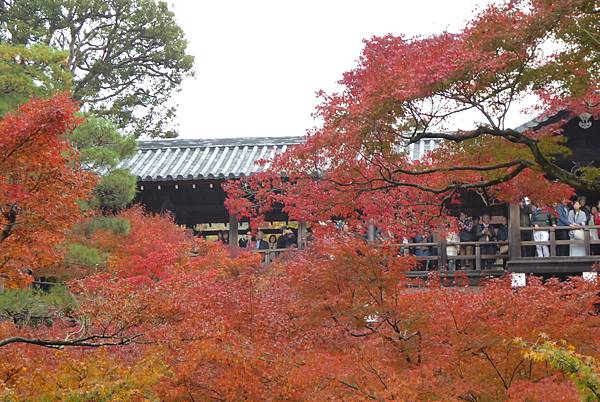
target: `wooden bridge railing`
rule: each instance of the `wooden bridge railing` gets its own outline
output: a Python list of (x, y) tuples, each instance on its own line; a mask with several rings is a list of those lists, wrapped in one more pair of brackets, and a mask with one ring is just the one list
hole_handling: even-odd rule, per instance
[[(542, 259), (533, 252), (533, 256), (525, 257), (520, 253), (522, 247), (549, 246), (549, 257), (558, 256), (558, 246), (565, 246), (576, 245), (583, 246), (584, 256), (590, 256), (597, 257), (600, 262), (600, 240), (596, 240), (591, 233), (592, 230), (600, 230), (600, 226), (567, 227), (561, 226), (554, 226), (550, 227), (519, 227), (519, 232), (549, 231), (549, 239), (545, 241), (537, 241), (533, 240), (523, 241), (518, 238), (515, 245), (520, 249), (517, 256), (509, 251), (514, 249), (509, 241), (470, 242), (451, 242), (444, 239), (434, 242), (383, 244), (377, 244), (376, 247), (396, 248), (399, 255), (409, 254), (414, 255), (417, 260), (422, 262), (423, 271), (427, 271), (435, 267), (440, 270), (453, 271), (457, 269), (466, 269), (480, 271), (492, 271), (505, 270), (506, 262), (512, 259)], [(271, 263), (277, 255), (300, 250), (296, 248), (291, 249), (279, 249), (257, 250), (253, 251), (264, 255), (264, 264)], [(566, 231), (577, 230), (583, 231), (583, 239), (558, 240), (555, 233), (560, 230)], [(472, 249), (472, 255), (459, 252), (468, 248)], [(448, 248), (455, 248), (456, 253), (448, 254)], [(424, 250), (426, 255), (417, 255), (419, 249)], [(599, 245), (597, 255), (594, 251), (593, 245)], [(569, 256), (568, 252), (565, 258), (581, 256)], [(506, 252), (500, 252), (501, 248), (505, 248)]]
[[(417, 261), (424, 262), (424, 271), (428, 271), (435, 265), (438, 269), (454, 271), (458, 262), (471, 266), (473, 270), (502, 270), (508, 257), (508, 253), (501, 253), (497, 252), (500, 246), (508, 245), (508, 241), (474, 242), (448, 242), (444, 240), (437, 242), (410, 243), (392, 244), (381, 244), (376, 246), (380, 247), (393, 248), (398, 249), (398, 255), (409, 253), (414, 255), (417, 248), (428, 248), (432, 255), (416, 256)], [(286, 253), (298, 251), (300, 249), (294, 248), (282, 249), (252, 250), (254, 252), (264, 255), (263, 260), (263, 264), (269, 264), (278, 256)], [(461, 246), (473, 248), (473, 254), (469, 255), (448, 255), (447, 251), (447, 247), (455, 247), (460, 248)], [(486, 254), (482, 250), (493, 246), (497, 251), (491, 254)]]
[[(399, 249), (401, 254), (413, 254), (418, 261), (425, 261), (425, 272), (432, 268), (430, 262), (435, 262), (437, 269), (453, 271), (457, 269), (457, 263), (461, 263), (463, 270), (467, 265), (473, 270), (479, 271), (484, 270), (503, 270), (505, 263), (509, 257), (508, 252), (504, 253), (499, 252), (501, 246), (508, 246), (508, 241), (468, 242), (451, 242), (444, 239), (439, 240), (441, 241), (433, 242), (390, 244), (380, 245), (387, 248), (394, 247)], [(418, 248), (427, 248), (433, 255), (416, 256), (415, 253)], [(459, 254), (460, 247), (472, 247), (473, 254)], [(458, 255), (448, 255), (448, 247), (455, 247)], [(484, 253), (493, 247), (495, 251), (490, 254)]]
[[(532, 236), (537, 231), (547, 231), (549, 235), (549, 239), (547, 241), (523, 240), (518, 240), (521, 247), (544, 246), (544, 245), (549, 246), (550, 257), (557, 256), (557, 246), (569, 246), (574, 245), (579, 246), (583, 246), (584, 256), (593, 256), (591, 245), (600, 245), (600, 240), (594, 239), (591, 233), (592, 230), (600, 231), (600, 226), (594, 226), (556, 226), (532, 227), (519, 227), (520, 232), (532, 232)], [(581, 231), (583, 235), (583, 239), (576, 239), (571, 237), (567, 240), (559, 240), (556, 235), (558, 230), (568, 233), (572, 231)], [(542, 257), (532, 256), (529, 257), (520, 255), (519, 258), (540, 258)], [(562, 257), (572, 257), (568, 254)], [(600, 252), (597, 254), (600, 259)]]
[(263, 255), (263, 264), (270, 264), (274, 259), (280, 255), (285, 253), (296, 252), (300, 249), (297, 248), (285, 248), (281, 249), (262, 249), (264, 250), (254, 249), (250, 251)]

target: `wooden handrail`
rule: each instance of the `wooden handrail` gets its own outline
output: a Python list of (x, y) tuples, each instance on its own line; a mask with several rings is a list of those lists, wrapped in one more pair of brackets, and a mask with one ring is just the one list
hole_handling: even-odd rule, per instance
[(252, 252), (268, 254), (269, 253), (279, 252), (296, 251), (301, 250), (297, 248), (282, 248), (280, 249), (247, 249)]
[[(519, 226), (518, 231), (521, 232), (536, 232), (547, 231), (549, 235), (549, 239), (546, 241), (541, 241), (529, 240), (525, 241), (518, 239), (519, 247), (524, 246), (548, 246), (550, 256), (553, 257), (557, 256), (557, 246), (566, 245), (575, 245), (579, 246), (584, 245), (584, 256), (591, 256), (591, 246), (593, 245), (600, 244), (600, 240), (595, 240), (591, 239), (591, 230), (596, 230), (600, 229), (600, 225), (576, 225), (572, 226), (526, 226), (528, 227)], [(556, 240), (556, 231), (574, 231), (577, 230), (583, 230), (583, 239)]]
[[(273, 257), (275, 257), (281, 253), (296, 252), (300, 250), (301, 249), (295, 248), (284, 248), (280, 249), (248, 249), (252, 252), (259, 254), (263, 254), (263, 263), (266, 264), (270, 264), (272, 261)], [(272, 255), (275, 254), (275, 256)]]
[[(426, 243), (382, 243), (375, 246), (382, 247), (416, 247), (433, 246), (437, 246), (441, 244), (438, 242), (430, 242)], [(484, 241), (478, 242), (479, 241), (460, 242), (462, 241), (456, 242), (446, 241), (446, 245), (499, 245), (507, 245), (510, 243), (506, 240), (507, 241)]]
[(581, 226), (540, 226), (536, 227), (530, 226), (523, 226), (519, 227), (520, 230), (525, 231), (529, 231), (546, 230), (550, 231), (559, 230), (576, 230), (580, 229), (583, 230), (596, 229), (600, 229), (600, 225), (585, 225)]

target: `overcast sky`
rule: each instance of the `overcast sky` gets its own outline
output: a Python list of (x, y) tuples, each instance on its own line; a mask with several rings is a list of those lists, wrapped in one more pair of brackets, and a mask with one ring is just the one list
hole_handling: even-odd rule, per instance
[(456, 30), (488, 1), (478, 0), (376, 0), (366, 1), (344, 0), (281, 0), (277, 1), (257, 0), (168, 0), (189, 41), (189, 52), (195, 56), (196, 78), (184, 81), (182, 91), (175, 99), (179, 106), (177, 119), (181, 138), (199, 138), (301, 135), (314, 124), (311, 114), (317, 101), (314, 93), (320, 89), (333, 91), (343, 72), (353, 68), (362, 48), (362, 39), (388, 33), (408, 35), (426, 35), (445, 30)]

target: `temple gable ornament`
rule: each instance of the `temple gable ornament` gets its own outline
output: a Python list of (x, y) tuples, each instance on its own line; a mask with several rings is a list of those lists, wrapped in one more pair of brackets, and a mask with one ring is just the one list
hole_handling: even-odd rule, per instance
[(592, 115), (586, 112), (579, 115), (580, 120), (582, 120), (577, 124), (583, 129), (589, 129), (592, 125), (592, 121), (591, 119)]

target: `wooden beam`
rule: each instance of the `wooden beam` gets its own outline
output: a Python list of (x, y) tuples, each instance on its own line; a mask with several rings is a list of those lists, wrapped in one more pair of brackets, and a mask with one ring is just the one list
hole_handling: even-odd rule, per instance
[(475, 247), (475, 270), (479, 271), (482, 269), (481, 264), (482, 260), (481, 259), (481, 249), (479, 244), (477, 244), (473, 247)]

